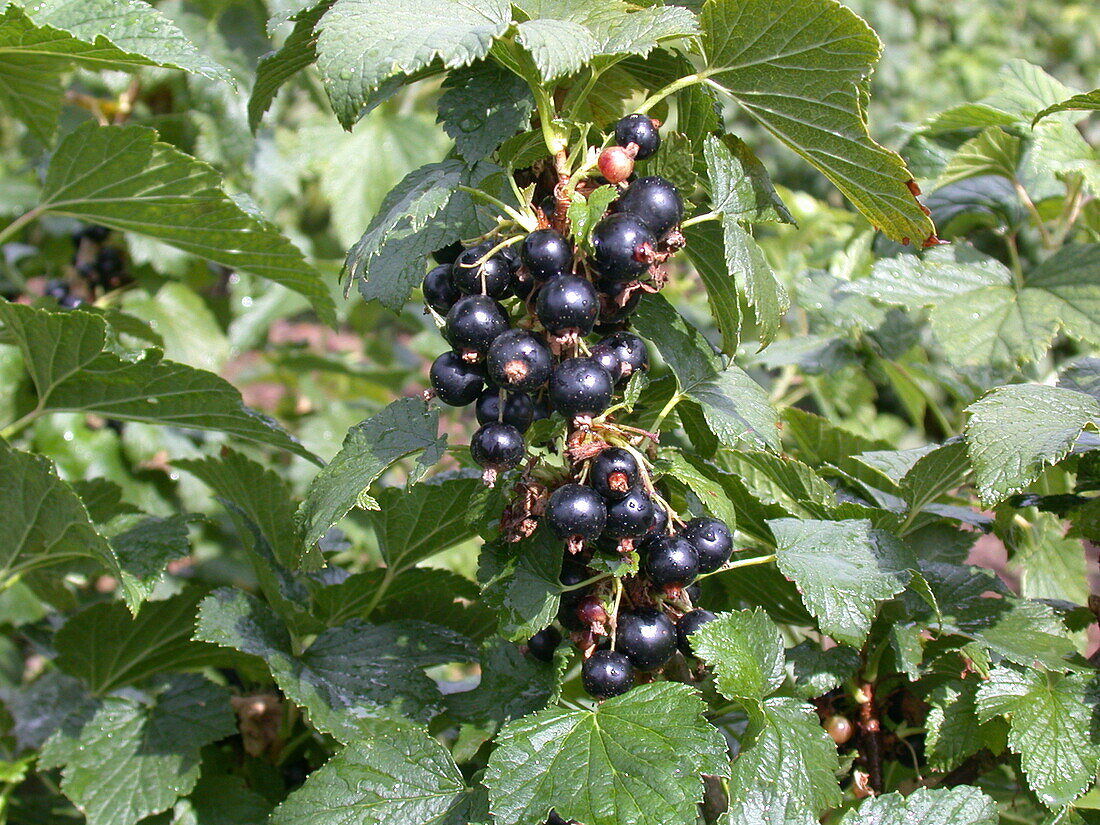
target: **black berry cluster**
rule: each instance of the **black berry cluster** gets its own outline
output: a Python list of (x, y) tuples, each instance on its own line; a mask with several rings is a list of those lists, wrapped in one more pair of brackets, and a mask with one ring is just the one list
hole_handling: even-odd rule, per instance
[(73, 309), (83, 305), (87, 299), (93, 299), (99, 294), (123, 287), (132, 281), (126, 269), (126, 261), (120, 249), (107, 243), (111, 231), (103, 226), (89, 225), (73, 234), (72, 238), (75, 249), (72, 260), (72, 279), (51, 279), (47, 283), (43, 293), (48, 297), (54, 298), (63, 309)]

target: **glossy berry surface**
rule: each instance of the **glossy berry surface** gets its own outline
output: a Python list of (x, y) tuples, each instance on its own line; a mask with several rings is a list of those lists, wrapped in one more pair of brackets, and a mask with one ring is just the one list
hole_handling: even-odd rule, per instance
[(654, 519), (649, 531), (649, 535), (662, 535), (666, 534), (669, 521), (668, 511), (662, 506), (656, 505), (654, 509)]
[(690, 636), (697, 630), (705, 624), (716, 619), (716, 615), (710, 611), (703, 609), (696, 609), (684, 614), (678, 621), (676, 627), (677, 646), (685, 656), (694, 655), (690, 643)]
[(452, 282), (450, 275), (451, 266), (446, 264), (435, 267), (426, 274), (422, 286), (425, 303), (438, 313), (445, 316), (454, 304), (462, 295)]
[(606, 507), (599, 495), (589, 487), (577, 484), (566, 484), (556, 489), (549, 498), (546, 507), (546, 517), (552, 531), (561, 539), (581, 538), (587, 540), (595, 540), (602, 533), (606, 523)]
[(607, 370), (617, 385), (620, 381), (622, 372), (622, 364), (616, 353), (609, 347), (598, 344), (592, 348), (589, 357)]
[(488, 377), (496, 386), (508, 390), (531, 392), (545, 384), (550, 377), (553, 367), (553, 360), (550, 352), (540, 337), (528, 331), (515, 329), (504, 333), (494, 340), (488, 351), (487, 360)]
[(591, 239), (596, 267), (604, 277), (616, 281), (633, 279), (642, 274), (649, 266), (647, 255), (655, 243), (655, 236), (646, 224), (639, 218), (627, 212), (619, 212), (609, 216), (598, 223), (593, 232)]
[(502, 306), (491, 297), (479, 295), (468, 295), (458, 300), (448, 313), (444, 330), (445, 337), (456, 351), (468, 351), (484, 354), (496, 338), (508, 330), (509, 324), (507, 316)]
[(508, 262), (505, 258), (497, 254), (478, 264), (480, 256), (472, 254), (479, 246), (462, 253), (452, 266), (451, 277), (454, 286), (464, 294), (485, 294), (497, 299), (505, 297), (510, 293), (512, 282), (512, 272)]
[(596, 652), (583, 663), (582, 670), (582, 683), (586, 691), (595, 698), (604, 699), (623, 694), (634, 685), (634, 670), (628, 658), (621, 653), (609, 650), (602, 650)]
[(481, 426), (471, 437), (471, 453), (474, 460), (478, 465), (486, 469), (501, 470), (513, 469), (521, 463), (525, 454), (525, 446), (522, 433), (515, 427), (509, 424), (493, 422)]
[(643, 546), (643, 566), (645, 574), (652, 584), (660, 588), (671, 587), (683, 587), (689, 585), (698, 575), (698, 555), (693, 545), (679, 536), (648, 537)]
[(619, 501), (640, 485), (640, 470), (636, 459), (628, 450), (618, 447), (610, 447), (600, 452), (592, 461), (590, 468), (590, 478), (592, 486), (607, 501)]
[(612, 353), (620, 365), (620, 380), (626, 380), (636, 372), (650, 369), (647, 344), (638, 336), (628, 332), (617, 332), (601, 340), (592, 351), (599, 347), (602, 352), (606, 350)]
[(478, 368), (462, 360), (460, 356), (450, 350), (439, 355), (433, 363), (429, 373), (430, 383), (440, 401), (451, 406), (465, 406), (475, 401), (484, 388), (484, 380)]
[(610, 538), (620, 539), (627, 538), (637, 538), (645, 536), (653, 522), (655, 509), (653, 501), (645, 491), (639, 488), (631, 491), (620, 500), (607, 504), (607, 516), (604, 534)]
[(596, 362), (588, 358), (574, 358), (563, 362), (554, 369), (549, 384), (549, 394), (551, 403), (556, 410), (566, 417), (585, 415), (595, 416), (603, 412), (611, 403), (614, 383), (610, 374)]
[(665, 179), (658, 176), (649, 176), (634, 181), (616, 203), (615, 208), (618, 213), (628, 213), (635, 216), (646, 225), (656, 238), (662, 238), (681, 221), (683, 213), (683, 202), (674, 185)]
[(631, 114), (619, 120), (615, 127), (615, 136), (617, 144), (622, 147), (626, 147), (633, 142), (638, 148), (636, 158), (645, 159), (656, 153), (660, 145), (660, 136), (657, 128), (650, 117), (644, 114)]
[(541, 661), (548, 662), (552, 661), (555, 653), (562, 640), (561, 633), (555, 628), (551, 626), (543, 629), (530, 638), (527, 643), (528, 652), (533, 657)]
[(697, 518), (687, 522), (680, 534), (696, 548), (699, 560), (699, 573), (707, 573), (716, 570), (726, 563), (732, 555), (733, 544), (731, 532), (724, 522), (713, 518)]
[(545, 284), (539, 292), (536, 304), (536, 311), (541, 324), (553, 335), (563, 335), (573, 330), (585, 335), (591, 331), (599, 315), (599, 298), (594, 286), (584, 278), (571, 275), (562, 275), (553, 278)]
[(541, 281), (545, 281), (555, 276), (569, 273), (572, 269), (573, 257), (572, 244), (562, 235), (551, 227), (534, 231), (527, 235), (522, 243), (520, 255), (523, 263), (534, 278)]
[[(561, 593), (559, 609), (557, 617), (559, 622), (567, 629), (573, 631), (583, 630), (584, 626), (577, 614), (577, 607), (589, 594), (589, 588), (579, 588), (571, 590), (566, 590)], [(559, 580), (564, 587), (572, 587), (592, 577), (592, 573), (583, 565), (578, 563), (571, 558), (566, 558), (560, 575)]]
[(616, 184), (627, 180), (634, 171), (634, 158), (623, 146), (610, 146), (603, 150), (598, 157), (597, 165), (602, 175), (609, 183)]
[(505, 393), (503, 409), (501, 403), (501, 391), (494, 387), (489, 387), (478, 396), (475, 411), (478, 423), (482, 425), (499, 421), (517, 428), (522, 433), (527, 431), (534, 419), (534, 402), (527, 393)]
[(644, 608), (633, 612), (622, 612), (619, 617), (616, 637), (618, 650), (627, 656), (630, 662), (636, 669), (646, 671), (654, 670), (666, 664), (675, 652), (677, 644), (677, 635), (676, 626), (661, 612), (652, 608)]
[(598, 596), (594, 595), (587, 595), (577, 604), (576, 611), (579, 621), (586, 627), (598, 624), (605, 624), (609, 619), (606, 609)]

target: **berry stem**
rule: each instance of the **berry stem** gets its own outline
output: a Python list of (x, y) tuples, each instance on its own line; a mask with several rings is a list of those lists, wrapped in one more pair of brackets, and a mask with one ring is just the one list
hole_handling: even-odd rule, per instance
[(580, 582), (576, 584), (562, 587), (560, 592), (566, 592), (578, 590), (600, 582), (605, 580), (612, 575), (608, 573), (602, 573)]
[(727, 564), (713, 571), (699, 575), (696, 580), (698, 580), (720, 573), (727, 572), (731, 570), (746, 567), (770, 563), (776, 559), (776, 554), (774, 554), (735, 561)]
[(615, 578), (614, 582), (615, 590), (614, 600), (610, 618), (611, 631), (610, 638), (610, 647), (614, 652), (616, 644), (619, 610), (623, 591), (623, 587), (621, 579)]
[(720, 68), (713, 68), (689, 75), (671, 83), (654, 93), (635, 109), (635, 113), (645, 114), (658, 103), (667, 97), (687, 87), (706, 82), (710, 76), (724, 70)]
[(708, 221), (720, 219), (722, 217), (722, 213), (713, 211), (698, 215), (683, 221), (680, 225), (681, 229), (700, 223)]
[(532, 216), (524, 215), (499, 199), (480, 190), (460, 184), (456, 190), (464, 192), (475, 199), (480, 199), (502, 210), (507, 214), (528, 232), (533, 231), (537, 228), (537, 220)]

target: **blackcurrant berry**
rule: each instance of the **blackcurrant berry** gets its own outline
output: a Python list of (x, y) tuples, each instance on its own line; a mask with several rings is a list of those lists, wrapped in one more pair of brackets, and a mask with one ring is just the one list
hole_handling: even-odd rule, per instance
[(598, 157), (597, 166), (604, 177), (609, 183), (616, 184), (627, 180), (633, 172), (635, 163), (634, 158), (626, 149), (620, 146), (610, 146), (603, 150)]
[(644, 341), (638, 336), (628, 332), (617, 332), (601, 340), (596, 346), (603, 352), (605, 347), (612, 352), (620, 364), (619, 372), (621, 380), (626, 380), (636, 372), (648, 370), (649, 366), (648, 350)]
[(614, 383), (610, 374), (596, 362), (589, 358), (574, 358), (562, 362), (553, 371), (549, 385), (550, 400), (554, 408), (568, 418), (581, 415), (594, 416), (603, 412), (611, 403)]
[(643, 544), (643, 562), (645, 574), (652, 584), (660, 588), (679, 588), (689, 585), (699, 573), (699, 563), (697, 551), (691, 543), (679, 536), (650, 536)]
[(514, 295), (524, 302), (528, 300), (537, 283), (533, 277), (527, 272), (520, 271), (513, 274), (512, 279), (512, 291)]
[(634, 670), (628, 658), (621, 653), (609, 650), (599, 650), (587, 659), (582, 666), (582, 683), (586, 691), (595, 698), (604, 699), (623, 694), (634, 685)]
[(588, 595), (579, 602), (576, 608), (577, 617), (584, 627), (590, 627), (597, 624), (602, 625), (607, 622), (609, 617), (601, 599), (595, 595)]
[(521, 463), (525, 454), (525, 446), (522, 433), (515, 427), (509, 424), (491, 422), (480, 427), (473, 435), (471, 441), (471, 454), (476, 463), (485, 469), (501, 471), (515, 468)]
[(701, 595), (701, 585), (698, 581), (684, 588), (684, 593), (693, 604), (697, 603)]
[(656, 241), (652, 232), (642, 220), (631, 213), (618, 212), (605, 218), (596, 225), (591, 238), (596, 268), (605, 278), (617, 281), (635, 279), (649, 267), (649, 256)]
[(574, 587), (574, 589), (563, 591), (560, 596), (559, 610), (557, 616), (559, 622), (567, 629), (573, 631), (580, 631), (585, 629), (577, 614), (577, 605), (590, 594), (590, 587), (575, 588), (575, 586), (591, 578), (593, 574), (590, 570), (571, 556), (567, 556), (564, 560), (559, 580), (564, 587)]
[(586, 279), (571, 275), (561, 275), (553, 278), (543, 286), (539, 293), (536, 304), (536, 310), (539, 320), (551, 335), (561, 335), (574, 331), (587, 335), (592, 329), (599, 314), (600, 304), (595, 287)]
[(619, 614), (616, 636), (618, 649), (625, 655), (636, 669), (644, 671), (654, 670), (664, 665), (676, 651), (677, 641), (677, 627), (661, 612), (652, 608), (644, 608), (633, 612), (623, 612)]
[(683, 202), (674, 185), (665, 179), (658, 176), (649, 176), (634, 181), (615, 204), (616, 213), (633, 214), (646, 225), (656, 238), (662, 238), (674, 227), (679, 224), (683, 214)]
[(572, 539), (595, 540), (603, 531), (606, 521), (606, 508), (602, 499), (592, 488), (577, 484), (566, 484), (556, 489), (550, 497), (546, 507), (546, 517), (553, 532), (561, 539)]
[(425, 303), (438, 313), (445, 316), (454, 304), (462, 295), (454, 285), (450, 277), (451, 265), (444, 264), (434, 268), (427, 273), (423, 282), (423, 292)]
[(498, 299), (506, 297), (510, 292), (512, 284), (512, 273), (507, 260), (498, 254), (489, 258), (482, 263), (477, 263), (484, 253), (476, 254), (481, 247), (474, 247), (462, 253), (452, 266), (451, 277), (456, 288), (465, 294), (485, 294)]
[(95, 266), (98, 273), (105, 278), (121, 273), (125, 266), (125, 262), (119, 250), (112, 247), (103, 247), (98, 253), (95, 260)]
[(477, 397), (475, 412), (478, 423), (484, 425), (498, 421), (513, 426), (521, 432), (526, 432), (534, 419), (534, 403), (530, 396), (525, 393), (504, 393), (503, 410), (501, 403), (501, 390), (490, 386)]
[(622, 364), (617, 355), (611, 348), (603, 345), (598, 344), (591, 349), (590, 357), (606, 370), (612, 377), (616, 384), (620, 383)]
[(79, 297), (70, 294), (65, 296), (58, 300), (59, 306), (63, 309), (76, 309), (84, 305), (84, 301)]
[(536, 659), (546, 662), (552, 661), (555, 653), (562, 640), (561, 633), (552, 625), (540, 631), (530, 638), (527, 643), (528, 652)]
[(565, 820), (554, 811), (551, 811), (546, 821), (545, 825), (576, 825), (575, 820)]
[(521, 255), (523, 263), (534, 278), (541, 281), (545, 281), (555, 276), (569, 273), (572, 269), (573, 249), (568, 240), (554, 229), (546, 228), (531, 232), (522, 242)]
[(716, 615), (710, 611), (703, 609), (695, 609), (683, 615), (677, 622), (676, 629), (677, 647), (686, 656), (694, 655), (690, 642), (690, 636), (702, 626), (707, 623), (716, 619)]
[(547, 382), (553, 369), (553, 360), (550, 352), (540, 337), (528, 331), (515, 329), (504, 333), (494, 340), (488, 351), (487, 360), (488, 376), (492, 382), (503, 389), (527, 392), (532, 392)]
[(479, 368), (466, 362), (458, 355), (451, 351), (446, 351), (436, 358), (430, 370), (430, 382), (437, 396), (443, 403), (453, 406), (465, 406), (475, 401), (484, 388), (484, 380)]
[(431, 257), (439, 264), (452, 264), (462, 252), (463, 248), (460, 241), (456, 241), (449, 245), (433, 252)]
[(628, 450), (617, 447), (609, 447), (598, 454), (592, 461), (590, 468), (590, 477), (592, 486), (607, 501), (619, 501), (640, 485), (640, 470), (636, 459)]
[(616, 141), (619, 146), (626, 147), (633, 143), (638, 147), (636, 157), (642, 159), (648, 158), (658, 151), (660, 144), (660, 136), (657, 128), (650, 117), (644, 114), (631, 114), (620, 119), (615, 126), (615, 133)]
[(533, 421), (537, 421), (549, 418), (551, 413), (551, 409), (547, 400), (544, 396), (540, 395), (534, 401), (534, 408)]
[(681, 531), (681, 535), (694, 546), (698, 554), (700, 573), (707, 573), (718, 569), (728, 561), (732, 554), (733, 545), (731, 532), (724, 522), (713, 518), (698, 518), (690, 520)]
[(501, 258), (505, 261), (508, 266), (510, 272), (514, 275), (520, 267), (521, 263), (520, 255), (513, 244), (502, 248), (497, 254)]
[(653, 522), (655, 509), (653, 501), (643, 489), (633, 489), (623, 499), (607, 504), (607, 516), (604, 535), (614, 539), (637, 538), (645, 536)]
[(657, 505), (654, 509), (654, 519), (651, 527), (649, 531), (649, 535), (662, 535), (666, 534), (669, 521), (669, 515), (664, 506)]
[(494, 340), (509, 329), (509, 321), (504, 309), (498, 302), (488, 296), (478, 295), (468, 295), (458, 300), (448, 313), (444, 330), (444, 335), (453, 348), (464, 356), (470, 354), (480, 356), (485, 354)]
[(70, 285), (66, 281), (58, 279), (51, 279), (47, 284), (44, 290), (44, 296), (53, 298), (59, 302), (70, 295), (71, 290)]
[(842, 745), (847, 743), (852, 737), (855, 731), (854, 726), (848, 718), (838, 714), (832, 716), (827, 719), (824, 726), (827, 732), (837, 745)]
[(643, 293), (639, 290), (632, 291), (623, 303), (622, 294), (631, 285), (629, 280), (616, 281), (605, 279), (599, 279), (596, 283), (597, 290), (602, 295), (600, 322), (604, 324), (615, 324), (626, 320), (634, 313), (640, 302)]

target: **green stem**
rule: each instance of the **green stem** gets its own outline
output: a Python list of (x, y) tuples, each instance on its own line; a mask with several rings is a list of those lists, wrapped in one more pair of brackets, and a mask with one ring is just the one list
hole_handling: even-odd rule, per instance
[(681, 223), (681, 229), (700, 223), (708, 221), (720, 219), (723, 215), (718, 212), (709, 212), (695, 216), (686, 220)]
[(612, 626), (611, 631), (610, 644), (611, 650), (615, 650), (617, 631), (617, 623), (623, 590), (622, 580), (616, 577), (615, 582), (615, 595), (611, 617), (611, 622)]
[(710, 69), (683, 77), (659, 90), (644, 101), (635, 111), (639, 113), (646, 113), (655, 105), (669, 96), (687, 87), (706, 82), (710, 76), (720, 70)]
[(35, 408), (0, 431), (0, 437), (6, 440), (9, 440), (35, 421), (44, 414), (44, 410), (40, 406)]
[(24, 226), (37, 218), (44, 210), (41, 205), (30, 210), (15, 220), (0, 232), (0, 245), (18, 232)]
[(459, 185), (456, 190), (464, 192), (476, 199), (480, 199), (502, 210), (525, 229), (532, 232), (538, 226), (533, 219), (524, 215), (519, 212), (499, 199), (480, 190), (463, 185)]
[(683, 398), (681, 394), (677, 392), (670, 399), (658, 415), (650, 429), (654, 432), (659, 432), (660, 426)]
[(717, 574), (740, 568), (770, 563), (776, 559), (776, 553), (763, 556), (744, 559), (729, 563), (718, 569), (698, 576), (696, 580)]
[(1015, 234), (1010, 233), (1005, 235), (1006, 243), (1009, 252), (1015, 287), (1019, 291), (1023, 289), (1024, 285), (1024, 274)]
[(368, 619), (381, 601), (392, 582), (394, 578), (394, 568), (387, 567), (383, 577), (370, 602), (361, 615)]
[(567, 142), (554, 129), (555, 112), (552, 98), (546, 90), (540, 86), (532, 88), (539, 117), (545, 145), (551, 155), (555, 155), (567, 148)]
[(1014, 177), (1013, 184), (1018, 196), (1025, 206), (1035, 222), (1040, 235), (1044, 248), (1051, 249), (1051, 237), (1039, 212), (1035, 204), (1020, 181)]
[(600, 582), (611, 577), (611, 574), (607, 573), (599, 574), (573, 585), (565, 586), (561, 588), (561, 592), (567, 592), (581, 589)]

